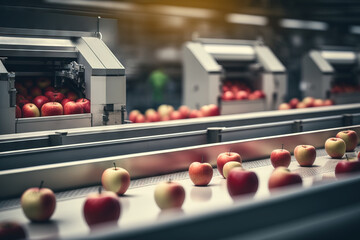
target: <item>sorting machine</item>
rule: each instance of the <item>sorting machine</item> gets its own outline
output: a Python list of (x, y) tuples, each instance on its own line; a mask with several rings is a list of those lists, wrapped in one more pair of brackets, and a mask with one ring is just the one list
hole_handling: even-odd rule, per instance
[[(120, 124), (124, 121), (124, 116), (126, 101), (126, 89), (125, 70), (123, 66), (99, 37), (99, 33), (83, 32), (22, 29), (9, 29), (1, 28), (0, 33), (0, 95), (1, 101), (0, 134), (28, 132), (44, 130)], [(15, 118), (16, 91), (15, 85), (18, 80), (45, 78), (51, 79), (52, 85), (57, 88), (64, 86), (72, 86), (80, 96), (88, 98), (91, 102), (91, 113), (84, 114), (28, 118)]]
[[(86, 141), (59, 146), (36, 147), (1, 152), (0, 190), (0, 220), (13, 220), (24, 224), (30, 238), (97, 239), (172, 238), (176, 239), (205, 237), (211, 239), (227, 238), (270, 239), (274, 237), (284, 239), (295, 237), (303, 238), (332, 236), (354, 236), (360, 210), (358, 189), (360, 179), (358, 175), (343, 180), (326, 182), (320, 180), (324, 175), (328, 178), (334, 179), (334, 169), (338, 160), (329, 159), (323, 148), (326, 139), (336, 135), (340, 130), (351, 129), (360, 132), (360, 104), (327, 107), (332, 114), (314, 117), (306, 116), (304, 111), (309, 109), (290, 110), (280, 113), (268, 112), (260, 122), (255, 123), (256, 117), (247, 117), (253, 120), (253, 124), (240, 126), (236, 124), (236, 118), (241, 121), (240, 115), (209, 118), (204, 124), (216, 123), (222, 129), (200, 129), (184, 132), (169, 131), (175, 125), (196, 125), (200, 119), (173, 121), (174, 125), (165, 126), (169, 133), (95, 142)], [(103, 170), (112, 166), (113, 163), (128, 170), (133, 178), (130, 188), (124, 196), (120, 196), (122, 211), (120, 219), (115, 226), (108, 226), (103, 229), (92, 229), (87, 226), (82, 214), (82, 208), (87, 194), (97, 190)], [(231, 199), (226, 190), (226, 180), (219, 176), (215, 168), (212, 183), (207, 187), (194, 187), (188, 177), (187, 170), (190, 163), (203, 159), (216, 167), (216, 158), (219, 153), (230, 150), (242, 154), (244, 167), (256, 172), (259, 178), (259, 189), (255, 196), (248, 196), (238, 199)], [(300, 174), (303, 178), (303, 188), (291, 188), (277, 194), (269, 193), (267, 186), (267, 180), (273, 169), (269, 160), (269, 155), (273, 149), (278, 148), (283, 145), (292, 152), (295, 146), (301, 144), (309, 144), (317, 147), (317, 159), (313, 168), (303, 168), (292, 158), (290, 169)], [(36, 186), (41, 180), (45, 180), (46, 186), (56, 191), (58, 200), (56, 211), (51, 222), (32, 224), (25, 218), (20, 207), (19, 197), (23, 191), (29, 187)], [(178, 211), (161, 212), (154, 202), (153, 193), (156, 183), (170, 179), (182, 183), (186, 192), (186, 198), (182, 209)], [(133, 130), (150, 129), (156, 131), (167, 131), (153, 124), (127, 125)], [(28, 141), (39, 136), (23, 133), (21, 139), (27, 135)], [(13, 141), (12, 135), (4, 135), (2, 140)], [(91, 127), (92, 138), (96, 136), (95, 129)], [(97, 150), (88, 155), (85, 153), (97, 148)], [(78, 129), (79, 137), (85, 129)], [(96, 152), (102, 152), (102, 155), (91, 155)], [(313, 113), (322, 110), (313, 108)], [(109, 128), (114, 129), (115, 125), (101, 128)], [(298, 119), (303, 113), (304, 119)], [(208, 230), (200, 232), (198, 228)], [(223, 122), (227, 127), (220, 126)], [(277, 119), (271, 123), (270, 119)], [(109, 156), (104, 152), (111, 152)]]
[(330, 98), (337, 104), (354, 103), (360, 101), (359, 87), (360, 85), (360, 70), (359, 53), (357, 49), (344, 47), (339, 47), (325, 46), (317, 50), (312, 50), (305, 55), (302, 60), (302, 81), (300, 87), (303, 93), (304, 97), (309, 96), (324, 99)]
[[(219, 104), (221, 107), (221, 114), (229, 114), (269, 110), (277, 109), (278, 105), (283, 102), (287, 91), (287, 86), (286, 69), (270, 49), (260, 41), (219, 39), (206, 39), (201, 38), (186, 43), (183, 48), (183, 103), (192, 108), (198, 108), (204, 105), (211, 104)], [(233, 82), (238, 81), (248, 86), (254, 90), (261, 90), (266, 94), (265, 99), (246, 101), (221, 101), (221, 87), (225, 81)]]

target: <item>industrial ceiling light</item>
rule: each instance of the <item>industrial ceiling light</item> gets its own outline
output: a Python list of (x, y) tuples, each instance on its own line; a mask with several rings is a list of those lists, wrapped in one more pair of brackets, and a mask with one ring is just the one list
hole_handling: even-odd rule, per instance
[(309, 21), (293, 19), (282, 19), (279, 21), (279, 25), (284, 28), (302, 29), (315, 30), (326, 31), (328, 28), (328, 24), (324, 22), (316, 21)]
[(264, 26), (268, 23), (268, 19), (266, 17), (254, 15), (241, 14), (235, 13), (230, 13), (225, 16), (226, 21), (230, 23), (240, 24), (255, 25)]

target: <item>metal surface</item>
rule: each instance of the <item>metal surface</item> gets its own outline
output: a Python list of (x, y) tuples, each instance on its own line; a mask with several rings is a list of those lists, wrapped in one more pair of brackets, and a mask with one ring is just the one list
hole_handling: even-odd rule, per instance
[[(230, 81), (237, 80), (247, 81), (250, 85), (250, 89), (261, 90), (266, 94), (265, 100), (266, 104), (259, 111), (277, 109), (278, 105), (283, 102), (287, 91), (286, 72), (285, 68), (268, 47), (264, 46), (260, 41), (231, 41), (224, 39), (201, 39), (188, 42), (183, 46), (183, 104), (193, 108), (198, 108), (204, 105), (211, 104), (217, 104), (220, 100), (221, 110), (221, 114), (230, 114), (240, 109), (240, 113), (246, 111), (253, 111), (251, 101), (242, 101), (241, 106), (234, 108), (226, 108), (227, 103), (222, 103), (220, 99), (221, 91), (222, 81), (226, 80)], [(234, 101), (231, 105), (240, 104), (240, 101)]]
[(41, 117), (33, 118), (18, 118), (15, 123), (17, 132), (28, 132), (41, 131), (50, 129), (55, 130), (70, 128), (85, 127), (92, 127), (91, 122), (92, 118), (90, 113), (85, 114), (62, 115), (56, 116)]
[[(12, 35), (10, 29), (0, 29), (3, 34), (0, 38), (0, 55), (6, 57), (5, 66), (8, 64), (13, 68), (15, 73), (22, 77), (46, 75), (50, 77), (55, 77), (55, 71), (61, 71), (65, 69), (64, 65), (67, 65), (74, 61), (85, 68), (85, 75), (82, 70), (80, 74), (85, 76), (77, 84), (79, 89), (86, 85), (85, 93), (87, 98), (91, 100), (91, 105), (90, 125), (88, 120), (84, 121), (74, 121), (70, 118), (63, 123), (54, 125), (53, 122), (45, 122), (45, 117), (38, 121), (44, 123), (40, 125), (28, 125), (33, 120), (20, 120), (16, 124), (16, 128), (5, 127), (5, 123), (0, 126), (0, 134), (8, 133), (46, 130), (54, 130), (64, 128), (86, 127), (93, 126), (113, 124), (121, 124), (123, 121), (120, 109), (126, 102), (126, 90), (125, 69), (112, 53), (102, 40), (95, 37), (93, 33), (83, 34), (82, 32), (58, 31), (59, 36), (55, 36), (57, 31), (42, 30), (34, 29), (34, 35), (30, 34), (29, 30), (19, 29), (13, 29)], [(45, 72), (38, 75), (28, 67), (38, 63), (37, 67)], [(5, 121), (15, 124), (15, 120), (12, 113), (4, 110), (4, 114), (10, 118)], [(62, 76), (71, 77), (72, 71), (71, 74), (63, 74)], [(105, 107), (112, 105), (112, 111)], [(103, 122), (104, 116), (107, 116), (108, 120)], [(77, 90), (84, 92), (82, 88)]]
[[(74, 144), (69, 144), (67, 141), (68, 132), (64, 131), (55, 132), (55, 134), (49, 135), (49, 145), (54, 147), (37, 148), (17, 150), (9, 150), (0, 153), (0, 169), (2, 170), (41, 165), (104, 157), (116, 155), (120, 155), (160, 150), (198, 145), (217, 142), (225, 142), (260, 137), (264, 137), (297, 132), (323, 129), (344, 126), (344, 119), (341, 115), (328, 118), (307, 119), (301, 123), (301, 128), (297, 128), (298, 121), (291, 121), (243, 126), (242, 127), (218, 128), (214, 132), (211, 127), (206, 130), (140, 137), (136, 138), (126, 138), (122, 139)], [(9, 146), (9, 142), (5, 142), (6, 146)], [(347, 115), (348, 122), (350, 115)]]
[(325, 99), (329, 98), (337, 104), (343, 104), (355, 102), (359, 102), (360, 100), (359, 94), (356, 90), (339, 93), (332, 93), (331, 91), (333, 86), (342, 86), (343, 84), (356, 87), (360, 86), (359, 65), (358, 53), (355, 49), (343, 51), (341, 47), (334, 47), (330, 50), (312, 50), (305, 55), (302, 60), (302, 76), (301, 89), (303, 93), (303, 96), (312, 96), (310, 97)]
[[(344, 115), (344, 121), (343, 126), (360, 124), (360, 104), (347, 105), (317, 108), (302, 109), (282, 111), (262, 112), (204, 118), (180, 120), (156, 123), (144, 124), (129, 124), (114, 126), (106, 126), (87, 128), (69, 129), (63, 130), (69, 133), (64, 138), (63, 145), (72, 144), (113, 140), (168, 134), (180, 132), (187, 132), (203, 130), (214, 127), (230, 127), (228, 128), (267, 123), (272, 123), (288, 121), (295, 121), (294, 126), (295, 130), (291, 132), (298, 132), (302, 130), (299, 120), (322, 117), (340, 115)], [(24, 149), (51, 146), (48, 136), (54, 134), (54, 131), (46, 131), (44, 132), (38, 132), (7, 135), (0, 135), (0, 152), (20, 149)]]
[[(195, 187), (188, 177), (188, 171), (140, 179), (132, 181), (130, 187), (124, 196), (120, 196), (119, 200), (122, 207), (122, 212), (119, 220), (116, 224), (103, 229), (90, 229), (86, 224), (83, 217), (83, 204), (88, 194), (97, 191), (97, 186), (61, 192), (57, 193), (57, 206), (51, 222), (33, 224), (26, 219), (20, 207), (19, 198), (0, 201), (0, 221), (11, 219), (24, 225), (31, 239), (50, 238), (72, 239), (76, 238), (89, 239), (109, 239), (113, 238), (130, 239), (148, 237), (157, 239), (168, 238), (181, 239), (189, 237), (216, 239), (246, 234), (260, 234), (260, 230), (270, 227), (299, 222), (303, 219), (311, 219), (323, 214), (331, 213), (356, 206), (360, 198), (360, 194), (355, 191), (360, 182), (359, 176), (335, 182), (334, 169), (338, 160), (330, 159), (322, 148), (318, 152), (314, 167), (308, 168), (300, 167), (293, 157), (289, 167), (291, 171), (299, 173), (303, 179), (303, 188), (290, 188), (280, 192), (270, 193), (267, 186), (268, 179), (273, 170), (268, 158), (243, 162), (243, 167), (255, 172), (259, 179), (259, 188), (255, 195), (232, 199), (227, 192), (226, 180), (219, 175), (215, 168), (213, 178), (208, 187)], [(184, 187), (186, 194), (184, 205), (180, 210), (168, 211), (160, 211), (155, 203), (153, 195), (156, 184), (170, 179), (179, 183)], [(320, 180), (323, 176), (334, 180), (329, 182)], [(58, 181), (64, 181), (64, 176), (57, 174)], [(199, 227), (203, 228), (207, 226), (207, 231), (198, 231)], [(127, 168), (132, 175), (133, 169)], [(51, 186), (46, 181), (46, 187)]]
[(260, 99), (256, 100), (242, 100), (226, 101), (222, 101), (221, 104), (221, 113), (222, 115), (235, 114), (244, 113), (255, 112), (264, 111), (266, 108), (266, 101), (263, 99)]
[[(115, 162), (117, 166), (122, 167), (128, 170), (133, 178), (163, 174), (187, 169), (191, 162), (198, 161), (203, 158), (214, 166), (216, 163), (216, 159), (219, 153), (231, 150), (241, 154), (244, 162), (268, 157), (272, 150), (278, 148), (283, 144), (285, 148), (292, 152), (295, 147), (300, 144), (310, 144), (317, 148), (322, 148), (327, 139), (336, 135), (339, 131), (347, 129), (343, 127), (302, 133), (288, 134), (269, 137), (251, 139), (203, 145), (199, 145), (191, 147), (177, 148), (174, 146), (168, 150), (118, 155), (109, 157), (69, 162), (64, 162), (68, 159), (66, 153), (71, 147), (59, 149), (59, 154), (54, 154), (53, 156), (61, 155), (63, 158), (61, 163), (57, 163), (31, 167), (26, 167), (0, 171), (0, 188), (3, 189), (0, 193), (0, 198), (2, 199), (20, 195), (24, 189), (38, 184), (41, 180), (46, 179), (47, 185), (56, 191), (81, 187), (86, 186), (99, 184), (102, 172)], [(360, 132), (360, 125), (350, 127), (355, 131)], [(147, 146), (152, 142), (146, 143), (142, 142), (142, 147)], [(35, 155), (35, 161), (40, 161)], [(59, 175), (63, 179), (58, 181)], [(18, 163), (20, 166), (27, 163)], [(164, 142), (169, 141), (164, 138)]]

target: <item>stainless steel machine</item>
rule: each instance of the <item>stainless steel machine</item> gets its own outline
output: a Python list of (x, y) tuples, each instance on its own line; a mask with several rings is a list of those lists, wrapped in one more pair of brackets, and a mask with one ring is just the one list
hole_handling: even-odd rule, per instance
[(336, 104), (353, 103), (360, 101), (360, 88), (359, 90), (360, 82), (360, 63), (359, 58), (360, 56), (358, 50), (341, 47), (323, 47), (319, 50), (312, 50), (305, 55), (302, 60), (302, 81), (300, 87), (304, 96), (304, 97), (309, 96), (324, 99), (329, 98), (333, 100)]
[[(20, 29), (0, 29), (0, 68), (1, 82), (0, 95), (1, 100), (0, 134), (45, 130), (120, 124), (124, 121), (124, 116), (126, 100), (126, 83), (124, 67), (100, 38), (100, 33)], [(91, 101), (91, 113), (45, 117), (23, 118), (15, 118), (15, 89), (14, 82), (29, 78), (45, 77), (51, 79), (54, 88), (66, 85), (74, 86), (77, 92)]]
[[(185, 44), (183, 50), (183, 103), (193, 108), (200, 107), (207, 104), (221, 104), (221, 114), (228, 114), (248, 112), (277, 109), (278, 105), (283, 102), (287, 91), (287, 86), (286, 69), (269, 48), (259, 41), (231, 40), (225, 39), (198, 39)], [(261, 90), (266, 94), (265, 99), (246, 101), (221, 101), (220, 97), (222, 84), (226, 81), (240, 81), (249, 85), (252, 89)]]

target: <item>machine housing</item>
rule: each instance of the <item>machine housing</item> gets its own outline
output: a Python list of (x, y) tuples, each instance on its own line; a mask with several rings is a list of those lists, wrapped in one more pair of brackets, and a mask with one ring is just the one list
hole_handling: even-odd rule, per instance
[[(283, 102), (287, 91), (286, 72), (285, 68), (269, 48), (260, 41), (234, 40), (223, 39), (198, 39), (185, 44), (183, 50), (183, 70), (184, 74), (183, 89), (183, 103), (192, 108), (197, 108), (207, 104), (217, 104), (221, 105), (221, 114), (228, 114), (248, 112), (277, 109), (278, 105)], [(262, 90), (266, 96), (264, 100), (238, 101), (221, 101), (220, 97), (221, 87), (225, 80), (237, 80), (244, 81), (250, 84), (253, 89)]]
[[(0, 117), (0, 134), (46, 130), (54, 130), (58, 129), (116, 124), (121, 124), (124, 120), (124, 116), (126, 101), (126, 89), (125, 68), (113, 54), (103, 41), (99, 38), (97, 33), (85, 32), (18, 29), (0, 29), (0, 65), (1, 85), (0, 92), (2, 113)], [(67, 83), (77, 85), (79, 93), (91, 100), (91, 113), (45, 117), (23, 118), (15, 119), (15, 107), (14, 84), (11, 80), (15, 77), (17, 79), (45, 77), (50, 79), (54, 85)]]

